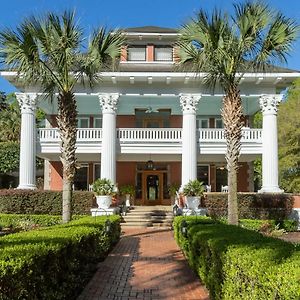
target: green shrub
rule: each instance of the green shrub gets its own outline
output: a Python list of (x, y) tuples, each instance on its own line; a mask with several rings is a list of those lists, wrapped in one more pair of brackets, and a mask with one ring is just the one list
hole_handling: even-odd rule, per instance
[(4, 300), (9, 299), (75, 299), (78, 294), (87, 281), (94, 270), (97, 262), (105, 258), (110, 248), (118, 241), (120, 234), (119, 216), (111, 216), (110, 219), (112, 223), (111, 230), (109, 234), (105, 232), (105, 225), (106, 217), (85, 217), (63, 225), (57, 225), (41, 229), (8, 235), (0, 239), (0, 299)]
[[(289, 194), (271, 194), (249, 193), (238, 193), (238, 203), (239, 219), (266, 219), (283, 220), (288, 218), (292, 211), (293, 205), (293, 197)], [(207, 208), (209, 216), (216, 218), (223, 217), (227, 217), (227, 206), (228, 194), (220, 193), (206, 193), (204, 197), (202, 202), (202, 206)]]
[(179, 245), (183, 250), (191, 266), (198, 274), (201, 279), (210, 291), (211, 299), (247, 299), (251, 300), (270, 299), (300, 299), (300, 245), (296, 246), (278, 239), (264, 236), (254, 231), (241, 228), (236, 226), (228, 225), (213, 220), (196, 222), (194, 217), (190, 222), (188, 217), (188, 232), (187, 236), (183, 236), (180, 229), (184, 218), (180, 217), (174, 221), (175, 232), (175, 237)]
[[(42, 191), (36, 190), (32, 191), (26, 190), (17, 190), (10, 189), (6, 190), (0, 190), (0, 213), (32, 214), (43, 214), (60, 215), (62, 212), (62, 192), (52, 191)], [(79, 215), (90, 214), (90, 208), (97, 207), (94, 195), (92, 192), (80, 191), (73, 191), (73, 214)]]

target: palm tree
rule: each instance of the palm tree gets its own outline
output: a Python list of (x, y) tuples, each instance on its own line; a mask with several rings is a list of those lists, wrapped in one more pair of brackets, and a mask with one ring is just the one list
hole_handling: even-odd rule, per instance
[[(120, 31), (111, 32), (102, 27), (94, 31), (87, 46), (84, 48), (83, 30), (75, 19), (75, 13), (67, 11), (60, 15), (49, 13), (40, 18), (32, 17), (22, 22), (15, 30), (7, 29), (0, 32), (0, 50), (5, 64), (8, 68), (18, 72), (26, 85), (34, 85), (38, 82), (47, 96), (58, 92), (58, 113), (57, 120), (61, 141), (61, 154), (60, 158), (63, 166), (63, 222), (71, 221), (72, 185), (74, 180), (76, 161), (75, 153), (77, 118), (77, 110), (74, 90), (77, 83), (87, 83), (92, 84), (99, 79), (99, 72), (115, 65), (120, 54), (123, 36)], [(81, 50), (86, 48), (85, 53)]]
[(21, 119), (21, 115), (19, 107), (17, 101), (15, 101), (9, 104), (6, 103), (6, 108), (1, 111), (0, 112), (0, 142), (11, 141), (18, 142), (20, 137)]
[(298, 27), (294, 21), (273, 10), (267, 5), (260, 2), (247, 2), (234, 5), (234, 12), (232, 17), (216, 9), (210, 15), (202, 9), (191, 22), (183, 26), (178, 44), (179, 66), (192, 68), (195, 73), (206, 72), (205, 82), (214, 89), (218, 83), (224, 91), (223, 106), (221, 113), (224, 124), (227, 148), (226, 155), (229, 191), (228, 196), (228, 220), (230, 224), (238, 224), (237, 193), (237, 181), (238, 161), (240, 153), (243, 122), (242, 120), (243, 114), (241, 97), (238, 86), (244, 71), (264, 71), (276, 62), (285, 63), (287, 55), (297, 35)]

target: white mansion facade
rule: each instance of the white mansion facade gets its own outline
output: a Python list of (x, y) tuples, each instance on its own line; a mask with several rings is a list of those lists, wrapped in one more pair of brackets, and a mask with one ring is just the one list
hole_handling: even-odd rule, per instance
[[(130, 184), (136, 186), (136, 203), (145, 204), (169, 204), (168, 186), (174, 184), (181, 185), (196, 177), (210, 187), (212, 191), (221, 191), (222, 186), (227, 186), (227, 177), (225, 157), (226, 145), (220, 110), (222, 106), (223, 91), (218, 87), (214, 92), (207, 89), (203, 82), (206, 73), (195, 74), (176, 70), (175, 66), (174, 43), (178, 35), (176, 30), (149, 26), (125, 29), (126, 39), (118, 72), (103, 72), (101, 82), (92, 89), (76, 86), (76, 97), (78, 109), (77, 156), (79, 166), (75, 182), (75, 189), (88, 189), (90, 184), (98, 177), (109, 178), (120, 186)], [(240, 85), (245, 116), (238, 179), (238, 191), (254, 191), (253, 178), (253, 161), (262, 155), (263, 173), (263, 186), (261, 192), (281, 192), (278, 183), (277, 116), (277, 109), (282, 97), (279, 93), (299, 77), (300, 73), (285, 68), (272, 67), (265, 73), (244, 72)], [(17, 96), (21, 109), (22, 117), (20, 171), (20, 188), (32, 189), (36, 186), (35, 169), (35, 155), (45, 159), (44, 189), (57, 190), (62, 189), (62, 166), (59, 159), (60, 151), (60, 140), (56, 124), (57, 102), (44, 100), (38, 85), (25, 88), (16, 80), (17, 74), (13, 71), (0, 73), (20, 90)], [(41, 107), (47, 115), (45, 128), (35, 129), (35, 112), (37, 106)], [(263, 129), (253, 128), (253, 115), (261, 109), (263, 114)]]

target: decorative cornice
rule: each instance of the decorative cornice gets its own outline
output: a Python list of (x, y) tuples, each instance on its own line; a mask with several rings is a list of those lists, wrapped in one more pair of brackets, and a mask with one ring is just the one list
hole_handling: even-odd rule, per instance
[(272, 95), (261, 95), (259, 99), (260, 108), (261, 108), (263, 114), (272, 114), (276, 115), (278, 110), (278, 106), (281, 101), (282, 101), (283, 97), (283, 95), (281, 94), (274, 94)]
[(182, 109), (183, 113), (188, 113), (188, 112), (192, 113), (196, 113), (197, 108), (197, 104), (198, 104), (201, 98), (201, 94), (180, 94), (180, 105)]
[(98, 96), (102, 110), (103, 113), (115, 113), (117, 109), (117, 107), (119, 95), (118, 93), (99, 93)]
[(34, 113), (36, 109), (37, 103), (37, 93), (15, 93), (18, 102), (21, 110), (21, 113)]

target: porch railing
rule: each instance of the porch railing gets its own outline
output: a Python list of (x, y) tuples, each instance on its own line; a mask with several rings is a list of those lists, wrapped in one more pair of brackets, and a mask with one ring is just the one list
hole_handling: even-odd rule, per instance
[[(179, 143), (182, 139), (182, 128), (163, 128), (159, 129), (141, 128), (119, 128), (117, 131), (117, 138), (121, 143), (132, 142), (166, 142), (170, 143), (175, 142)], [(198, 138), (199, 142), (225, 142), (225, 134), (224, 129), (198, 129)], [(77, 132), (77, 142), (98, 142), (102, 140), (102, 128), (79, 128)], [(41, 142), (57, 142), (60, 140), (59, 133), (57, 128), (45, 128), (41, 129), (38, 129), (38, 137)], [(256, 129), (244, 128), (242, 134), (242, 142), (254, 142), (258, 143), (261, 142), (262, 134), (262, 129)]]

